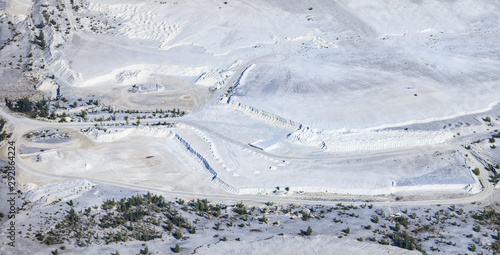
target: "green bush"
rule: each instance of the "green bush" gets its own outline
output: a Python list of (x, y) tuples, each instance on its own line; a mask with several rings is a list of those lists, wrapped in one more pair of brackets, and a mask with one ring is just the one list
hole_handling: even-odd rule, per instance
[(305, 233), (306, 236), (310, 236), (312, 233), (312, 229), (309, 225)]
[(474, 174), (477, 176), (479, 176), (480, 172), (479, 168), (475, 168), (474, 170)]

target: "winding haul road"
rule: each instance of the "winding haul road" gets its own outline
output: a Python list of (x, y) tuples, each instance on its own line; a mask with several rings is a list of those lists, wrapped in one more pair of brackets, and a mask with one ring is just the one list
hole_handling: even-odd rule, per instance
[[(179, 196), (205, 198), (213, 200), (269, 202), (303, 204), (317, 204), (334, 205), (340, 202), (348, 200), (343, 196), (339, 199), (332, 195), (325, 199), (318, 199), (306, 196), (245, 195), (223, 194), (204, 194), (167, 190), (140, 185), (136, 185), (121, 181), (115, 181), (82, 175), (58, 175), (48, 174), (29, 166), (19, 157), (16, 151), (16, 171), (35, 176), (43, 176), (61, 179), (86, 179), (98, 183), (106, 184), (143, 191), (151, 191), (171, 197)], [(478, 194), (462, 198), (428, 200), (412, 201), (393, 201), (388, 197), (353, 196), (352, 199), (361, 204), (367, 200), (376, 200), (373, 205), (420, 205), (443, 204), (467, 204), (475, 202), (481, 202), (486, 205), (490, 205), (500, 211), (500, 207), (496, 205), (498, 195), (493, 185), (488, 181), (489, 177), (484, 165), (473, 155), (469, 160), (476, 166), (482, 169), (478, 177), (484, 189)], [(56, 128), (76, 131), (90, 127), (99, 122), (69, 123), (63, 123), (47, 122), (28, 118), (11, 112), (0, 106), (0, 116), (5, 119), (13, 132), (12, 137), (8, 140), (16, 142), (16, 148), (21, 147), (23, 135), (35, 130)], [(198, 109), (210, 107), (218, 103), (230, 86), (234, 86), (251, 64), (270, 62), (279, 62), (287, 60), (289, 56), (278, 51), (273, 54), (265, 55), (252, 60), (242, 63), (225, 85)], [(237, 140), (221, 132), (211, 128), (198, 121), (186, 118), (161, 120), (173, 123), (181, 123), (195, 128), (218, 138), (252, 150), (256, 150), (247, 144)], [(339, 159), (354, 159), (359, 157), (392, 155), (396, 153), (411, 153), (419, 151), (419, 147), (410, 147), (408, 148), (376, 151), (368, 155), (364, 154), (349, 153), (349, 155), (319, 154), (314, 156), (314, 159), (334, 158)], [(65, 9), (71, 25), (76, 35), (91, 41), (97, 41), (97, 39), (87, 35), (76, 28), (69, 1), (66, 1)], [(259, 150), (258, 153), (269, 157), (287, 159), (310, 159), (311, 156), (300, 156), (278, 155)], [(468, 152), (463, 148), (445, 144), (441, 146), (445, 149), (459, 150), (464, 156)], [(2, 146), (0, 158), (6, 158), (7, 152), (7, 146)], [(142, 123), (156, 123), (160, 119), (144, 119)], [(130, 48), (130, 45), (122, 44), (118, 47)], [(277, 35), (277, 40), (282, 40), (281, 36)], [(120, 123), (118, 121), (108, 123)], [(107, 42), (98, 41), (102, 44)]]
[[(466, 197), (458, 198), (441, 199), (410, 201), (395, 201), (388, 197), (370, 196), (336, 197), (333, 195), (323, 198), (317, 198), (309, 196), (305, 196), (289, 195), (285, 196), (267, 195), (246, 195), (224, 194), (203, 194), (178, 191), (174, 191), (158, 188), (153, 188), (142, 185), (136, 185), (121, 181), (102, 179), (90, 176), (80, 175), (60, 175), (48, 174), (33, 168), (24, 163), (22, 159), (18, 157), (19, 153), (16, 152), (16, 167), (18, 174), (20, 172), (34, 176), (42, 176), (60, 179), (86, 179), (98, 183), (105, 184), (142, 191), (149, 191), (162, 194), (168, 197), (205, 198), (217, 201), (242, 201), (265, 202), (304, 204), (315, 204), (334, 205), (340, 202), (351, 201), (355, 204), (364, 204), (368, 200), (373, 201), (372, 204), (385, 206), (408, 205), (458, 204), (467, 204), (479, 202), (483, 205), (491, 205), (495, 210), (500, 210), (500, 208), (497, 204), (498, 192), (489, 180), (488, 172), (484, 168), (485, 166), (474, 156), (468, 157), (472, 164), (482, 169), (478, 178), (484, 188), (480, 193)], [(79, 123), (58, 123), (41, 121), (28, 118), (9, 111), (4, 108), (0, 107), (0, 116), (7, 120), (7, 126), (13, 130), (12, 137), (8, 140), (16, 142), (16, 148), (20, 147), (23, 141), (22, 136), (30, 131), (50, 128), (54, 128), (78, 131), (92, 126), (96, 123), (91, 122)], [(192, 126), (200, 130), (245, 147), (252, 148), (245, 144), (235, 140), (221, 133), (193, 121), (180, 119), (169, 119), (170, 122), (174, 122), (181, 123)], [(7, 154), (7, 146), (1, 146), (1, 157), (5, 159)], [(272, 157), (287, 158), (282, 156), (259, 151), (259, 152)], [(464, 148), (460, 147), (455, 149), (459, 150), (464, 156), (468, 151)], [(379, 155), (394, 153), (394, 151), (379, 151)], [(347, 157), (358, 157), (362, 155), (351, 154)], [(409, 153), (416, 148), (407, 148)], [(157, 119), (150, 122), (157, 122)]]

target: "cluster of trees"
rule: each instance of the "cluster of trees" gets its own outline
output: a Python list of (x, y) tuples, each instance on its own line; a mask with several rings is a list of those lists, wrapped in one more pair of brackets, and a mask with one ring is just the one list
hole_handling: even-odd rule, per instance
[[(188, 220), (183, 218), (175, 209), (171, 210), (171, 203), (167, 203), (162, 196), (153, 195), (149, 192), (145, 196), (139, 195), (121, 199), (117, 201), (113, 199), (104, 201), (100, 207), (106, 212), (102, 217), (95, 217), (101, 213), (96, 213), (92, 214), (92, 208), (85, 209), (77, 213), (72, 207), (63, 221), (57, 224), (55, 228), (44, 235), (41, 232), (37, 237), (42, 243), (49, 244), (61, 243), (63, 239), (68, 237), (73, 238), (79, 246), (85, 246), (95, 242), (108, 244), (112, 242), (118, 242), (130, 240), (148, 241), (153, 239), (162, 238), (162, 232), (157, 230), (156, 227), (160, 227), (166, 215), (168, 219), (166, 223), (170, 228), (171, 232), (178, 238), (183, 237), (180, 229), (176, 229), (173, 224), (184, 227), (189, 228), (190, 231), (195, 228), (188, 224)], [(110, 229), (104, 231), (104, 235), (101, 231), (105, 229)], [(93, 226), (98, 226), (97, 231)], [(72, 206), (72, 200), (68, 204)], [(96, 205), (94, 209), (98, 208)]]
[(408, 228), (409, 222), (408, 218), (403, 216), (399, 216), (394, 219), (397, 224), (401, 224), (402, 225), (406, 228)]
[(411, 236), (405, 232), (401, 233), (400, 232), (396, 232), (388, 235), (394, 243), (397, 246), (404, 249), (412, 250), (416, 249), (420, 251), (424, 251), (422, 249), (416, 240)]
[(6, 97), (5, 100), (6, 105), (10, 110), (15, 111), (22, 113), (28, 114), (30, 117), (34, 118), (38, 116), (45, 118), (55, 119), (56, 117), (54, 113), (50, 113), (49, 108), (49, 101), (43, 97), (40, 101), (33, 102), (27, 97), (22, 98), (18, 99), (14, 102)]
[(12, 101), (7, 98), (5, 98), (5, 101), (6, 105), (10, 110), (14, 110), (14, 111), (26, 113), (32, 111), (32, 102), (26, 97), (19, 99), (15, 102), (15, 105)]
[[(216, 205), (210, 205), (206, 199), (200, 200), (199, 199), (195, 201), (194, 200), (190, 202), (190, 206), (201, 216), (205, 216), (205, 212), (208, 215), (212, 215), (218, 218), (221, 214), (221, 210), (227, 208), (227, 206), (222, 206), (218, 204)], [(244, 209), (244, 207), (241, 203), (241, 207), (243, 207)]]
[(87, 104), (89, 105), (93, 105), (92, 104), (96, 106), (100, 105), (99, 104), (99, 101), (97, 100), (90, 99)]
[(233, 212), (237, 213), (239, 215), (244, 215), (251, 214), (246, 208), (242, 202), (241, 202), (237, 204), (236, 205), (233, 209)]

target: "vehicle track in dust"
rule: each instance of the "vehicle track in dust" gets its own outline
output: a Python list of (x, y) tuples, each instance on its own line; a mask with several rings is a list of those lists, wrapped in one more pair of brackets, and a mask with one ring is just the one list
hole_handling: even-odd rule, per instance
[[(355, 196), (351, 198), (343, 197), (339, 199), (334, 196), (323, 198), (315, 198), (303, 196), (245, 195), (223, 194), (205, 194), (177, 191), (170, 191), (165, 189), (153, 188), (147, 186), (131, 184), (126, 182), (106, 180), (84, 175), (59, 175), (47, 174), (35, 169), (31, 168), (21, 160), (17, 160), (18, 171), (28, 174), (39, 176), (53, 177), (70, 180), (77, 179), (86, 179), (97, 183), (106, 184), (142, 191), (149, 191), (158, 193), (170, 197), (180, 196), (198, 198), (204, 198), (221, 201), (243, 201), (264, 202), (268, 201), (282, 203), (307, 204), (315, 204), (334, 205), (340, 202), (351, 201), (354, 203), (362, 204), (366, 203), (366, 198), (371, 196)], [(469, 204), (475, 202), (481, 202), (485, 205), (491, 205), (494, 209), (499, 210), (498, 201), (499, 195), (492, 183), (488, 181), (489, 176), (486, 171), (481, 171), (479, 179), (484, 186), (483, 190), (479, 193), (468, 197), (430, 200), (400, 201), (391, 201), (391, 197), (372, 196), (369, 203), (382, 206), (413, 205), (457, 204)], [(3, 108), (0, 108), (0, 115), (8, 120), (14, 131), (10, 141), (15, 141), (18, 146), (22, 143), (22, 136), (28, 132), (34, 130), (46, 128), (77, 129), (74, 131), (92, 126), (93, 123), (50, 123), (31, 119), (9, 112)], [(480, 162), (473, 157), (469, 157), (475, 166), (483, 166)], [(222, 136), (224, 139), (228, 138), (223, 135), (207, 128), (205, 131)], [(198, 124), (196, 128), (204, 131), (204, 126)], [(460, 148), (459, 151), (464, 154), (468, 152), (464, 148)], [(244, 144), (229, 138), (229, 140), (243, 146)], [(352, 154), (348, 157), (359, 158), (360, 155)], [(5, 155), (6, 146), (2, 148), (2, 155)], [(282, 157), (272, 154), (267, 155), (278, 158)], [(407, 151), (412, 152), (413, 148), (408, 148)], [(394, 152), (378, 152), (381, 154)], [(193, 122), (185, 122), (189, 125)], [(182, 123), (182, 120), (175, 121)], [(345, 156), (338, 156), (341, 158)]]

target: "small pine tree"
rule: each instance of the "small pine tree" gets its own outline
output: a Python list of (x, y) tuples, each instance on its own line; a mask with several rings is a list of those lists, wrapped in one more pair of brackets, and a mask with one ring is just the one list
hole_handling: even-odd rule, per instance
[(470, 247), (470, 251), (475, 252), (476, 251), (476, 247), (477, 246), (473, 245)]
[(40, 43), (40, 47), (41, 45), (42, 49), (45, 49), (46, 45), (46, 41), (45, 40), (43, 31), (40, 31), (39, 36), (38, 36)]
[(305, 234), (306, 236), (310, 236), (312, 233), (312, 229), (309, 225), (308, 227)]
[(395, 231), (399, 231), (400, 229), (400, 224), (398, 223), (397, 222), (394, 228)]
[(182, 238), (182, 233), (178, 230), (177, 229), (174, 233), (175, 238), (178, 239)]
[(176, 244), (176, 246), (175, 246), (173, 251), (175, 252), (173, 253), (179, 253), (180, 252), (180, 248), (178, 244)]
[(474, 174), (477, 176), (479, 176), (480, 172), (479, 168), (475, 168), (474, 170)]

